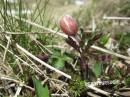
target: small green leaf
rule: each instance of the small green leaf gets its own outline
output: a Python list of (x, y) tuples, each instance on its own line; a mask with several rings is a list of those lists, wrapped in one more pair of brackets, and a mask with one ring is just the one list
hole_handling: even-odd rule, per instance
[(35, 78), (33, 78), (33, 82), (35, 87), (35, 92), (37, 97), (49, 97), (49, 91), (47, 86), (43, 87), (40, 81)]
[(100, 38), (100, 42), (103, 46), (104, 45), (108, 42), (110, 34), (106, 34), (108, 35), (104, 35)]
[(99, 63), (97, 63), (92, 66), (92, 70), (96, 76), (97, 77), (99, 77), (101, 75), (102, 71), (102, 64), (98, 62)]
[(130, 87), (130, 76), (129, 76), (125, 78), (125, 85), (128, 87)]
[(64, 60), (59, 58), (54, 64), (54, 67), (60, 69), (62, 69), (64, 66), (64, 62), (65, 64)]
[(115, 77), (120, 78), (122, 77), (121, 72), (119, 69), (119, 67), (118, 69), (115, 65), (114, 69), (115, 73)]
[(53, 65), (54, 67), (58, 69), (62, 69), (64, 67), (65, 63), (65, 61), (67, 61), (71, 60), (71, 57), (68, 53), (64, 52), (61, 53), (61, 50), (54, 49), (56, 50), (52, 51), (54, 52), (53, 55), (52, 54), (49, 60), (49, 63)]

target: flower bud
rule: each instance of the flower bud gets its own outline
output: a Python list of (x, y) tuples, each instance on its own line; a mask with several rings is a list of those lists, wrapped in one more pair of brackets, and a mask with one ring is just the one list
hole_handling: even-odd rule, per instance
[(78, 27), (76, 21), (70, 16), (68, 15), (66, 15), (62, 17), (59, 22), (61, 30), (66, 34), (70, 36), (72, 36), (76, 35), (77, 31), (78, 31)]

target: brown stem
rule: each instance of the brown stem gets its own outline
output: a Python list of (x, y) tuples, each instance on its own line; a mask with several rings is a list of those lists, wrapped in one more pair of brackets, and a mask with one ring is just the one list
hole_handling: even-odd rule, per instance
[(89, 76), (88, 69), (89, 69), (88, 66), (88, 60), (84, 55), (84, 53), (81, 53), (81, 56), (79, 60), (80, 60), (80, 63), (81, 75), (83, 79), (83, 80), (87, 80)]

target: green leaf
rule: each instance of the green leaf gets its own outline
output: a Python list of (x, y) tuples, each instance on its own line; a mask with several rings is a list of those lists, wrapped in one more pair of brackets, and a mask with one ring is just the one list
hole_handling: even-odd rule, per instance
[(54, 67), (58, 69), (62, 69), (64, 67), (65, 61), (67, 61), (71, 60), (71, 56), (67, 53), (65, 52), (61, 52), (61, 50), (56, 49), (53, 51), (53, 55), (50, 57), (49, 62), (51, 65), (52, 63)]
[(101, 75), (102, 71), (102, 64), (98, 62), (96, 63), (92, 66), (92, 70), (96, 76), (97, 77), (99, 77)]
[(63, 59), (58, 58), (56, 62), (54, 63), (54, 67), (60, 69), (62, 69), (64, 67), (64, 63), (65, 63)]
[(49, 97), (49, 91), (47, 85), (44, 87), (42, 85), (40, 81), (35, 78), (33, 78), (33, 82), (35, 87), (35, 92), (37, 97)]
[(121, 42), (121, 44), (130, 44), (130, 33), (127, 33), (127, 34), (123, 36), (123, 38)]
[(130, 87), (130, 76), (129, 76), (125, 78), (125, 85), (128, 87)]
[(108, 42), (110, 34), (106, 34), (108, 35), (104, 35), (100, 38), (100, 42), (103, 46), (104, 45)]
[(122, 77), (120, 69), (115, 66), (114, 69), (115, 73), (115, 77), (119, 78), (123, 78)]
[(129, 46), (130, 42), (130, 33), (128, 32), (129, 33), (120, 32), (115, 35), (115, 39), (118, 40), (119, 44), (119, 48), (126, 48), (124, 47)]

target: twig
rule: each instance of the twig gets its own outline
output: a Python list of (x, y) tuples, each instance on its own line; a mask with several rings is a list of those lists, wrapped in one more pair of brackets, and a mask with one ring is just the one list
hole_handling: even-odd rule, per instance
[(120, 88), (119, 91), (130, 91), (130, 88)]
[[(68, 38), (66, 37), (68, 36), (64, 34), (53, 30), (40, 25), (30, 21), (23, 18), (20, 18), (21, 20), (22, 21), (34, 26), (42, 29), (49, 32), (48, 33), (50, 33), (50, 32), (56, 34), (60, 36)], [(12, 17), (19, 20), (19, 17), (17, 16), (10, 16)]]
[(49, 78), (48, 77), (40, 83), (42, 84), (43, 85), (47, 82)]
[(102, 47), (98, 47), (94, 45), (93, 45), (90, 47), (96, 50), (104, 52), (115, 56), (126, 60), (130, 60), (130, 57), (119, 54), (109, 50), (101, 48)]
[(85, 86), (93, 90), (102, 94), (110, 97), (110, 95), (117, 96), (119, 95), (115, 93), (114, 94), (107, 92), (98, 88), (93, 85), (87, 85), (89, 86)]
[(92, 32), (95, 32), (96, 30), (96, 24), (94, 16), (92, 19)]
[(29, 56), (38, 62), (52, 70), (53, 70), (58, 73), (65, 76), (66, 77), (70, 79), (71, 79), (71, 76), (53, 67), (41, 60), (32, 54), (22, 47), (20, 45), (16, 44), (16, 47), (22, 51)]
[(7, 45), (5, 49), (3, 60), (3, 64), (5, 62), (6, 56), (10, 43), (11, 39), (10, 41), (10, 36), (6, 36), (7, 40), (8, 40)]
[(92, 97), (102, 97), (100, 96), (99, 96), (90, 92), (87, 92), (88, 95)]
[(16, 59), (16, 63), (17, 63), (21, 73), (23, 74), (23, 70), (19, 60), (20, 59)]
[(0, 24), (1, 31), (4, 31), (4, 27), (1, 25)]
[(116, 17), (104, 16), (103, 19), (112, 20), (130, 20), (130, 17)]
[[(48, 32), (14, 32), (4, 31), (0, 31), (0, 35), (1, 34), (14, 35), (22, 35), (29, 34), (27, 35), (34, 34), (52, 34)], [(90, 30), (85, 30), (86, 34), (88, 32), (93, 32), (91, 30), (89, 31)], [(57, 32), (55, 33), (59, 33), (61, 32)], [(66, 35), (65, 37), (67, 37)], [(63, 35), (63, 37), (64, 37), (64, 36)]]
[(51, 80), (55, 82), (57, 82), (63, 84), (67, 86), (69, 84), (65, 82), (57, 79), (52, 78), (48, 78)]
[(45, 34), (47, 32), (13, 32), (3, 31), (1, 32), (0, 33), (1, 34), (14, 35), (19, 35), (32, 34)]
[(22, 86), (18, 86), (17, 90), (14, 97), (18, 97), (18, 96), (20, 93), (22, 89)]
[(8, 89), (16, 86), (16, 83), (11, 83), (13, 84), (10, 84), (2, 88), (9, 90)]
[(95, 90), (95, 91), (107, 96), (110, 96), (111, 93), (104, 91), (98, 88), (93, 86), (94, 85), (90, 85), (87, 87), (93, 90)]

